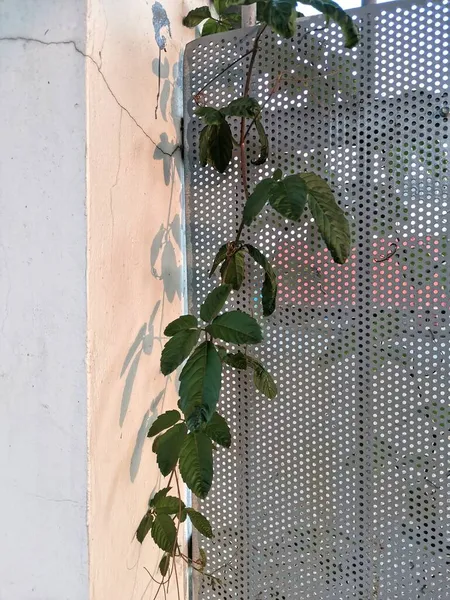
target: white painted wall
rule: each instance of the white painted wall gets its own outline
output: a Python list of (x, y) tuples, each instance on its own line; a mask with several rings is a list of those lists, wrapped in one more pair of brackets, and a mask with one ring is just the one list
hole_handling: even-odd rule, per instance
[(85, 0), (0, 0), (0, 111), (1, 117), (0, 168), (0, 470), (2, 477), (0, 500), (0, 600), (86, 600), (88, 595), (86, 511), (87, 461), (85, 341), (86, 337), (86, 286), (85, 153), (86, 133), (85, 62), (72, 43), (48, 45), (4, 38), (34, 38), (45, 42), (73, 40), (83, 50), (86, 36)]

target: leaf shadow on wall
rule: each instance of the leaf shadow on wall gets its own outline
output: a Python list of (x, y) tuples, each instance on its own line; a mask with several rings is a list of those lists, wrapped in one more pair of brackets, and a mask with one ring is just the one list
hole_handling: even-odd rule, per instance
[(162, 301), (158, 301), (153, 310), (149, 322), (142, 325), (126, 356), (121, 372), (121, 378), (127, 373), (124, 386), (120, 411), (120, 417), (119, 421), (120, 427), (122, 427), (129, 407), (132, 391), (142, 354), (150, 355), (153, 349), (154, 340), (159, 340), (162, 338), (154, 336), (154, 322)]
[(139, 470), (142, 454), (142, 452), (147, 435), (152, 424), (156, 419), (158, 415), (158, 408), (160, 404), (164, 399), (166, 391), (166, 387), (159, 392), (159, 393), (152, 402), (149, 409), (144, 415), (143, 419), (136, 438), (135, 447), (132, 456), (130, 466), (130, 478), (133, 483)]
[[(179, 253), (182, 248), (181, 218), (179, 214), (172, 215), (172, 210), (176, 173), (181, 178), (181, 170), (178, 158), (175, 154), (171, 157), (159, 151), (159, 157), (163, 159), (166, 186), (170, 187), (170, 194), (167, 212), (167, 223), (161, 225), (151, 244), (150, 251), (150, 268), (152, 276), (163, 282), (163, 299), (157, 302), (152, 312), (149, 322), (142, 325), (125, 358), (120, 377), (126, 376), (123, 392), (120, 414), (120, 427), (124, 423), (130, 403), (133, 387), (141, 360), (143, 355), (150, 355), (154, 348), (154, 341), (158, 341), (162, 347), (164, 340), (163, 336), (164, 310), (165, 301), (172, 303), (176, 296), (181, 300), (181, 287), (182, 267), (177, 262), (177, 248)], [(139, 471), (144, 444), (149, 430), (164, 402), (167, 386), (170, 379), (166, 379), (166, 384), (152, 402), (149, 409), (143, 415), (140, 427), (137, 433), (135, 444), (130, 463), (130, 478), (133, 483)], [(155, 336), (155, 319), (160, 312), (159, 336)], [(168, 139), (167, 135), (163, 134), (160, 139), (167, 147)], [(176, 144), (171, 147), (175, 150)]]

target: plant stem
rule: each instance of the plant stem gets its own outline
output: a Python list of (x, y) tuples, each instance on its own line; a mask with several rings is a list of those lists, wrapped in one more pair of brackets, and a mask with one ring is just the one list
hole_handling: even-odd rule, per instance
[(229, 64), (215, 76), (204, 85), (194, 96), (194, 100), (197, 104), (197, 98), (215, 81), (219, 78), (230, 69), (245, 58), (253, 52), (250, 50), (244, 54), (240, 57)]
[[(246, 201), (249, 197), (248, 186), (247, 161), (246, 155), (245, 142), (246, 130), (245, 125), (246, 121), (244, 116), (241, 120), (240, 137), (240, 153), (241, 173), (242, 183)], [(267, 26), (266, 24), (261, 25), (256, 35), (251, 53), (251, 56), (246, 78), (243, 96), (245, 98), (249, 96), (252, 74), (259, 46), (259, 41)], [(242, 219), (236, 235), (235, 243), (238, 244), (244, 225), (243, 219)]]

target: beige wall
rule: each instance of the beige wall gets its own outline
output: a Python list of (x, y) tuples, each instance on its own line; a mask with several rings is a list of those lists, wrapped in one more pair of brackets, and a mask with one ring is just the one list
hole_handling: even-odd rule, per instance
[[(180, 23), (187, 4), (198, 6), (201, 2), (184, 3), (173, 0), (127, 0), (91, 0), (88, 16), (88, 54), (94, 59), (87, 62), (88, 116), (88, 355), (90, 486), (89, 492), (90, 600), (131, 600), (154, 597), (154, 583), (143, 597), (150, 579), (143, 567), (154, 573), (161, 556), (149, 538), (141, 547), (133, 536), (151, 493), (159, 483), (155, 460), (144, 434), (154, 416), (177, 402), (173, 380), (167, 383), (159, 371), (160, 337), (166, 324), (182, 312), (180, 229), (181, 209), (180, 152), (175, 152), (173, 158), (164, 154), (155, 146), (160, 145), (164, 152), (171, 153), (179, 140), (177, 104), (181, 98), (181, 50), (193, 34)], [(158, 24), (164, 16), (163, 5), (170, 23), (170, 32), (166, 24), (159, 33), (166, 38), (166, 52), (162, 51), (160, 108), (155, 119), (158, 84)], [(146, 338), (130, 354), (131, 360), (121, 376), (125, 359), (138, 333), (145, 324)]]

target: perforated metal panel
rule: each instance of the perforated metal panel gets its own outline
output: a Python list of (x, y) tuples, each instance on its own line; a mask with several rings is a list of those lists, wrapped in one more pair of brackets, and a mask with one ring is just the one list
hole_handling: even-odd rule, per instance
[[(282, 72), (281, 86), (266, 105), (264, 120), (271, 142), (271, 160), (261, 167), (250, 166), (251, 186), (280, 166), (286, 174), (310, 169), (327, 178), (352, 222), (354, 248), (347, 266), (334, 265), (308, 216), (296, 227), (267, 210), (244, 235), (271, 258), (279, 278), (278, 311), (264, 322), (265, 343), (256, 352), (278, 380), (279, 396), (272, 402), (256, 393), (249, 375), (231, 371), (226, 374), (220, 407), (235, 434), (232, 450), (217, 451), (214, 488), (202, 508), (213, 521), (217, 534), (214, 542), (206, 544), (210, 572), (226, 564), (218, 573), (224, 584), (213, 589), (197, 580), (194, 599), (249, 600), (339, 600), (450, 599), (449, 408), (449, 284), (447, 254), (449, 250), (448, 49), (449, 5), (445, 2), (388, 3), (352, 11), (362, 30), (362, 45), (347, 52), (336, 26), (304, 35), (324, 24), (320, 17), (302, 20), (296, 39), (286, 42), (269, 33), (263, 38), (252, 81), (252, 93), (263, 103)], [(199, 118), (193, 117), (194, 102), (188, 100), (186, 170), (189, 283), (191, 309), (197, 312), (203, 297), (218, 281), (207, 281), (207, 271), (220, 244), (234, 238), (244, 204), (237, 155), (225, 177), (198, 165)], [(187, 46), (185, 75), (186, 97), (191, 98), (220, 70), (250, 49), (255, 29), (205, 38)], [(199, 103), (220, 107), (242, 94), (246, 58), (201, 93)], [(248, 284), (228, 305), (248, 311), (263, 321), (259, 299), (262, 273), (247, 262)], [(249, 158), (257, 154), (256, 138), (251, 139)]]

